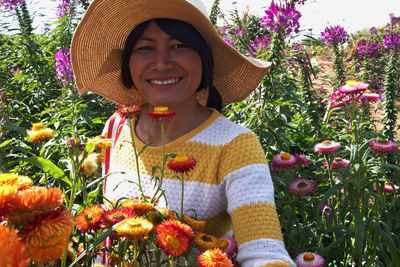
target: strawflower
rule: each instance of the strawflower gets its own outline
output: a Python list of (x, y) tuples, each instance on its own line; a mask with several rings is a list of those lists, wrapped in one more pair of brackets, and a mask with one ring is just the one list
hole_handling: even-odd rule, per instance
[(4, 186), (0, 186), (0, 218), (8, 214), (10, 210), (10, 201), (16, 196), (18, 192), (18, 188), (16, 186), (12, 186), (6, 185)]
[(118, 235), (125, 237), (128, 239), (132, 240), (136, 240), (145, 238), (150, 231), (152, 230), (153, 226), (151, 222), (141, 217), (136, 217), (134, 218), (129, 218), (121, 222), (115, 229)]
[(321, 154), (330, 154), (335, 152), (339, 149), (340, 145), (339, 143), (332, 141), (326, 140), (322, 142), (315, 145), (314, 148), (314, 152)]
[(319, 255), (315, 253), (309, 252), (305, 252), (298, 255), (295, 260), (297, 267), (322, 267), (324, 264), (324, 259)]
[(85, 175), (88, 176), (94, 175), (97, 172), (98, 168), (98, 160), (97, 158), (98, 154), (96, 153), (90, 153), (87, 158), (85, 158), (80, 168), (80, 172)]
[(5, 174), (0, 174), (0, 187), (8, 185), (9, 186), (15, 186), (19, 189), (17, 190), (22, 190), (27, 188), (31, 186), (33, 183), (32, 179), (27, 176), (22, 175), (18, 175), (14, 173), (3, 173)]
[(148, 116), (152, 118), (153, 121), (157, 121), (159, 122), (163, 121), (167, 121), (173, 116), (176, 114), (174, 111), (171, 111), (167, 108), (169, 107), (155, 107), (153, 112), (150, 112), (149, 111)]
[(214, 248), (216, 249), (211, 249), (207, 250), (198, 256), (198, 261), (201, 265), (201, 267), (229, 267), (233, 266), (232, 263), (228, 257), (226, 253), (222, 252), (219, 248)]
[(373, 141), (375, 140), (371, 141), (370, 140), (369, 144), (373, 152), (380, 154), (387, 154), (396, 152), (398, 148), (397, 146), (397, 142), (389, 140), (385, 140)]
[(362, 92), (366, 90), (368, 90), (367, 89), (369, 85), (366, 83), (353, 80), (349, 80), (351, 81), (347, 81), (345, 85), (341, 86), (338, 88), (338, 92), (345, 94), (354, 94)]
[(17, 235), (16, 231), (12, 230), (11, 228), (0, 225), (0, 266), (9, 267), (24, 267), (28, 265), (30, 261), (30, 259), (26, 257), (25, 252), (26, 249), (24, 244), (20, 240)]
[[(335, 157), (331, 165), (331, 169), (336, 170), (343, 168), (347, 168), (350, 162), (349, 160), (343, 159), (340, 157)], [(325, 167), (328, 167), (328, 163), (326, 161), (324, 164)]]
[(169, 219), (157, 226), (157, 242), (160, 247), (165, 254), (173, 256), (180, 256), (184, 254), (188, 250), (191, 241), (193, 237), (193, 231), (191, 227), (177, 220)]
[(105, 224), (107, 227), (111, 227), (117, 223), (129, 218), (133, 218), (137, 216), (136, 212), (134, 210), (126, 208), (117, 208), (119, 209), (115, 209), (106, 211), (103, 212), (103, 220)]
[(137, 199), (127, 199), (129, 200), (125, 200), (121, 205), (122, 208), (126, 208), (134, 210), (138, 216), (141, 216), (154, 209), (154, 204), (152, 203)]
[(399, 188), (400, 187), (394, 184), (393, 185), (387, 182), (386, 182), (384, 187), (384, 191), (388, 193), (393, 193), (393, 192), (398, 190)]
[(69, 83), (73, 81), (74, 80), (71, 61), (70, 54), (70, 48), (63, 48), (65, 49), (60, 49), (55, 55), (56, 63), (55, 67), (57, 72), (57, 79), (64, 83)]
[(112, 147), (112, 140), (111, 140), (106, 137), (102, 135), (99, 135), (93, 138), (91, 138), (87, 141), (87, 145), (88, 144), (94, 143), (96, 148), (103, 150), (108, 149)]
[(376, 102), (381, 100), (382, 98), (382, 96), (380, 94), (371, 92), (372, 91), (367, 90), (362, 94), (361, 98), (366, 98), (368, 102)]
[(346, 42), (347, 34), (343, 27), (337, 26), (333, 26), (331, 27), (326, 27), (324, 31), (322, 32), (321, 33), (321, 40), (325, 42), (328, 45), (333, 46), (337, 46), (345, 43)]
[(297, 154), (297, 153), (294, 155), (297, 161), (297, 163), (298, 163), (303, 166), (308, 166), (310, 163), (307, 159), (305, 155)]
[(192, 157), (187, 156), (183, 155), (178, 155), (168, 162), (167, 167), (171, 170), (178, 173), (186, 173), (193, 169), (194, 168), (196, 164), (196, 160)]
[(215, 236), (200, 232), (197, 232), (194, 237), (193, 243), (195, 247), (199, 249), (200, 251), (204, 251), (209, 249), (216, 248), (217, 246), (218, 239)]
[(70, 211), (60, 209), (55, 211), (48, 215), (40, 216), (33, 222), (21, 229), (21, 235), (26, 245), (28, 254), (31, 258), (33, 262), (41, 264), (53, 263), (63, 255), (63, 253), (67, 247), (71, 233), (75, 223), (75, 217), (70, 214)]
[(34, 123), (32, 124), (32, 128), (31, 130), (27, 130), (27, 133), (29, 137), (31, 142), (36, 142), (45, 140), (50, 139), (53, 135), (53, 130), (49, 129), (50, 128), (45, 128), (43, 124), (41, 123)]
[(86, 208), (78, 215), (76, 220), (77, 228), (83, 232), (87, 232), (92, 230), (95, 231), (99, 229), (103, 221), (103, 216), (104, 209), (99, 205), (93, 205)]
[(204, 229), (206, 222), (205, 220), (197, 220), (186, 215), (184, 215), (182, 221), (190, 226), (195, 232), (202, 231)]
[(116, 112), (118, 114), (123, 117), (131, 119), (130, 118), (136, 117), (135, 116), (141, 111), (141, 107), (134, 104), (130, 105), (128, 105), (120, 107)]
[(289, 168), (293, 166), (297, 163), (297, 161), (296, 157), (286, 152), (282, 153), (275, 155), (271, 163), (275, 168), (280, 169)]
[(235, 238), (231, 236), (227, 235), (224, 236), (218, 239), (217, 243), (217, 247), (219, 248), (229, 256), (230, 256), (234, 255), (237, 251), (238, 248), (237, 245)]
[(289, 188), (289, 192), (293, 195), (301, 197), (304, 197), (308, 195), (312, 195), (314, 193), (316, 185), (315, 184), (313, 181), (306, 179), (297, 179), (299, 180), (295, 180), (290, 184)]

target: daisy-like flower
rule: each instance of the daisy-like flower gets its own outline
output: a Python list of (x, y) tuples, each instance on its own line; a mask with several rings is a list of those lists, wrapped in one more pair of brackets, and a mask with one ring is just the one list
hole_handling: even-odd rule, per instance
[(27, 176), (19, 175), (18, 175), (14, 173), (3, 173), (5, 174), (0, 174), (0, 186), (4, 186), (7, 185), (11, 186), (15, 186), (19, 189), (17, 190), (22, 190), (27, 188), (31, 186), (33, 183), (32, 179)]
[(153, 112), (150, 112), (149, 111), (148, 116), (152, 118), (153, 121), (157, 121), (159, 122), (163, 121), (167, 121), (173, 116), (176, 114), (174, 111), (171, 111), (167, 108), (169, 107), (155, 107)]
[(31, 260), (25, 256), (25, 251), (26, 249), (24, 244), (19, 239), (15, 231), (7, 227), (0, 225), (0, 266), (19, 267), (24, 267), (28, 265)]
[(210, 249), (205, 251), (201, 254), (198, 257), (198, 261), (201, 265), (201, 267), (229, 267), (233, 266), (232, 263), (228, 257), (226, 253), (222, 252), (219, 248), (213, 248), (215, 249)]
[(10, 201), (16, 196), (18, 192), (18, 188), (16, 186), (12, 186), (7, 185), (3, 186), (0, 186), (0, 217), (8, 215), (8, 214), (10, 210)]
[(295, 262), (298, 267), (322, 267), (324, 264), (324, 259), (319, 255), (315, 253), (309, 252), (305, 252), (300, 254), (296, 257)]
[(341, 86), (338, 88), (338, 92), (345, 94), (352, 94), (359, 93), (365, 91), (368, 87), (369, 85), (366, 83), (353, 80), (349, 80), (351, 81), (347, 81), (345, 85)]
[(204, 251), (208, 249), (216, 248), (217, 246), (218, 239), (215, 236), (200, 232), (197, 232), (194, 237), (193, 243), (195, 247), (202, 251)]
[(231, 236), (227, 235), (224, 236), (218, 239), (217, 243), (217, 247), (219, 248), (229, 256), (231, 256), (236, 253), (238, 248), (237, 245), (235, 238)]
[(314, 152), (321, 154), (330, 154), (335, 152), (339, 149), (340, 145), (339, 143), (332, 141), (326, 140), (322, 142), (315, 145), (314, 148)]
[(297, 161), (296, 157), (286, 152), (282, 153), (275, 155), (271, 163), (272, 165), (278, 169), (289, 168), (293, 166), (297, 163)]
[(98, 168), (97, 153), (90, 153), (86, 159), (83, 162), (80, 168), (80, 172), (85, 175), (88, 176), (94, 175), (97, 172)]
[(68, 245), (70, 235), (75, 224), (75, 217), (71, 215), (69, 210), (59, 209), (48, 215), (40, 216), (33, 222), (21, 229), (21, 235), (26, 245), (28, 254), (31, 258), (33, 262), (41, 264), (53, 263), (62, 256)]
[(297, 160), (297, 164), (298, 163), (304, 166), (308, 166), (310, 163), (307, 159), (305, 155), (295, 153), (297, 154), (294, 155)]
[(146, 215), (148, 220), (153, 224), (155, 228), (153, 229), (156, 233), (156, 227), (164, 221), (170, 219), (175, 219), (175, 216), (173, 212), (166, 208), (158, 208), (157, 210), (153, 209), (155, 210), (149, 211)]
[(170, 161), (169, 161), (167, 165), (169, 169), (170, 169), (175, 172), (180, 173), (186, 173), (193, 169), (194, 168), (196, 164), (196, 160), (192, 157), (190, 157), (183, 155), (179, 155), (175, 157)]
[(316, 185), (315, 184), (313, 181), (306, 179), (299, 179), (292, 182), (289, 187), (289, 192), (293, 195), (299, 196), (300, 197), (304, 197), (308, 195), (312, 195), (314, 193)]
[(32, 124), (32, 128), (31, 130), (27, 130), (27, 133), (29, 137), (31, 142), (36, 142), (45, 140), (50, 139), (53, 135), (53, 130), (49, 129), (50, 128), (45, 128), (43, 124), (41, 123), (34, 123)]
[(188, 250), (191, 241), (193, 237), (193, 231), (191, 227), (177, 220), (169, 219), (158, 225), (157, 230), (157, 242), (160, 247), (164, 252), (165, 254), (173, 256), (180, 256), (184, 254)]
[(389, 140), (384, 140), (374, 141), (370, 141), (369, 144), (373, 152), (380, 154), (387, 154), (391, 153), (396, 152), (398, 148), (397, 146), (397, 142)]
[[(343, 168), (347, 168), (350, 162), (349, 160), (343, 159), (340, 157), (335, 157), (331, 165), (331, 169), (336, 170)], [(328, 167), (328, 163), (325, 161), (324, 165), (326, 168)]]
[(64, 199), (63, 192), (58, 188), (33, 187), (20, 191), (10, 202), (10, 213), (7, 217), (16, 225), (24, 225), (29, 223), (34, 220), (37, 216), (51, 212), (58, 208), (62, 206)]
[(83, 232), (87, 232), (91, 230), (95, 231), (99, 229), (100, 229), (101, 224), (103, 221), (103, 216), (104, 209), (99, 205), (93, 205), (84, 209), (78, 216), (76, 221), (77, 227), (77, 228)]
[(154, 204), (152, 203), (137, 199), (127, 199), (129, 200), (125, 200), (121, 205), (122, 209), (123, 208), (133, 209), (139, 217), (145, 214), (154, 209)]
[(115, 229), (118, 235), (125, 237), (128, 239), (133, 240), (143, 239), (152, 230), (153, 226), (151, 222), (141, 217), (136, 217), (134, 218), (129, 218), (120, 223)]
[(206, 222), (205, 220), (197, 220), (186, 215), (184, 215), (182, 221), (187, 224), (196, 232), (202, 231), (204, 229)]
[(104, 211), (102, 217), (103, 215), (103, 220), (105, 224), (107, 227), (111, 227), (117, 223), (129, 218), (133, 218), (137, 216), (134, 210), (126, 208), (117, 208), (119, 209), (107, 210), (109, 211)]
[(134, 117), (141, 111), (141, 107), (134, 104), (130, 105), (126, 105), (119, 108), (116, 112), (117, 113), (123, 117), (128, 118), (130, 118), (129, 119)]
[(363, 93), (362, 97), (367, 99), (369, 103), (370, 102), (376, 102), (381, 100), (382, 98), (382, 96), (380, 94), (371, 92), (372, 91), (367, 90)]
[(394, 184), (393, 185), (387, 182), (386, 182), (384, 187), (384, 191), (388, 193), (393, 193), (393, 192), (398, 190), (399, 188), (400, 187)]
[(88, 144), (93, 143), (94, 143), (96, 148), (103, 150), (105, 150), (112, 147), (112, 140), (109, 139), (102, 135), (99, 135), (95, 137), (88, 140), (87, 142)]

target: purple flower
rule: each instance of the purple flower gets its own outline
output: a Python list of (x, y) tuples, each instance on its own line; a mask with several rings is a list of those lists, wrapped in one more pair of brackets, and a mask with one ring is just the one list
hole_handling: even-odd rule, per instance
[(355, 50), (355, 54), (358, 58), (362, 59), (371, 58), (376, 58), (378, 55), (379, 50), (381, 46), (381, 45), (371, 41), (362, 40), (356, 44)]
[(69, 0), (62, 0), (61, 4), (58, 5), (57, 12), (57, 17), (62, 18), (60, 17), (64, 17), (67, 14), (70, 9), (71, 1)]
[(378, 33), (378, 29), (377, 31), (376, 27), (371, 27), (370, 30), (369, 29), (371, 35), (377, 35)]
[(25, 2), (25, 0), (1, 0), (0, 2), (0, 6), (3, 6), (11, 10), (12, 10), (19, 4), (24, 4)]
[(232, 32), (234, 35), (241, 36), (247, 35), (247, 33), (245, 29), (236, 29), (232, 30)]
[(270, 48), (268, 48), (270, 41), (267, 37), (256, 37), (250, 44), (249, 52), (255, 57), (260, 53), (262, 53), (268, 50)]
[[(323, 204), (322, 205), (320, 209), (320, 213), (321, 211), (322, 215), (324, 215), (326, 220), (328, 221), (332, 210), (331, 206), (326, 202)], [(322, 217), (321, 219), (321, 223), (323, 221)]]
[(21, 69), (16, 68), (18, 69), (13, 69), (13, 68), (9, 70), (15, 75), (19, 74), (20, 72), (21, 74)]
[(234, 47), (234, 45), (233, 41), (226, 36), (223, 38), (225, 41), (226, 42), (231, 46)]
[(344, 29), (343, 27), (337, 26), (334, 26), (330, 27), (326, 27), (324, 31), (322, 32), (321, 33), (321, 40), (325, 42), (328, 45), (332, 45), (337, 46), (345, 43), (346, 41), (347, 33)]
[(383, 37), (383, 45), (384, 49), (393, 51), (398, 50), (400, 50), (400, 33), (398, 33), (394, 32), (389, 29), (385, 35)]
[(283, 4), (281, 1), (280, 5), (276, 5), (273, 0), (271, 4), (267, 10), (265, 10), (266, 16), (262, 17), (260, 22), (262, 26), (267, 28), (268, 30), (276, 33), (281, 29), (285, 30), (286, 35), (288, 35), (292, 32), (298, 33), (300, 25), (299, 20), (301, 16), (301, 13), (295, 9), (295, 3), (286, 1)]
[(72, 82), (74, 79), (72, 71), (72, 68), (70, 56), (70, 48), (65, 48), (67, 49), (60, 49), (55, 55), (56, 61), (56, 65), (57, 77), (61, 82), (65, 83)]
[(400, 17), (397, 17), (393, 14), (395, 13), (393, 13), (389, 14), (389, 16), (391, 25), (398, 24), (400, 25)]

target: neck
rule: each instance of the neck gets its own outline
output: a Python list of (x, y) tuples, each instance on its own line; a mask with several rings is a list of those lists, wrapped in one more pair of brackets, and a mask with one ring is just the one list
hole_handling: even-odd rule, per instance
[[(165, 142), (168, 143), (180, 137), (194, 129), (207, 119), (211, 115), (212, 111), (210, 109), (206, 108), (195, 102), (195, 104), (176, 107), (169, 107), (169, 109), (177, 113), (166, 123), (164, 125)], [(138, 137), (143, 143), (153, 142), (153, 146), (161, 146), (162, 142), (161, 127), (159, 123), (154, 123), (150, 117), (146, 114), (153, 111), (154, 107), (147, 103), (142, 109), (141, 113), (138, 117), (135, 130)]]

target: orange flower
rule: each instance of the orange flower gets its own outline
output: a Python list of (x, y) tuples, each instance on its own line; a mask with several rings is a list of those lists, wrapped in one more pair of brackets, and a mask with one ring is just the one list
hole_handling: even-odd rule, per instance
[(48, 215), (44, 216), (39, 216), (35, 221), (21, 229), (21, 234), (26, 245), (28, 254), (35, 263), (46, 264), (52, 262), (54, 262), (61, 257), (65, 249), (67, 248), (70, 236), (75, 223), (75, 217), (69, 214), (71, 212), (64, 209), (59, 209)]
[(28, 265), (31, 260), (25, 256), (25, 245), (21, 242), (17, 236), (16, 232), (7, 227), (0, 225), (0, 266), (15, 267), (24, 267)]
[(121, 204), (121, 207), (125, 208), (134, 209), (138, 216), (141, 216), (154, 209), (154, 204), (152, 203), (146, 202), (142, 200), (136, 199), (128, 199)]
[(201, 265), (201, 267), (229, 267), (233, 266), (227, 255), (220, 250), (219, 248), (214, 248), (216, 249), (211, 249), (207, 250), (198, 256), (198, 261)]
[(29, 176), (18, 175), (14, 173), (3, 173), (5, 174), (0, 174), (0, 186), (4, 186), (7, 185), (11, 186), (15, 186), (20, 190), (30, 187), (33, 183), (32, 179), (28, 177)]
[(99, 229), (101, 224), (103, 221), (102, 213), (103, 215), (104, 209), (99, 205), (93, 205), (86, 208), (78, 215), (76, 223), (77, 223), (77, 228), (83, 232), (87, 232), (91, 230), (95, 231)]
[(127, 105), (123, 106), (116, 111), (116, 113), (117, 113), (123, 117), (128, 118), (132, 118), (136, 116), (141, 110), (141, 107), (134, 104), (130, 105)]
[(196, 161), (193, 157), (189, 157), (184, 155), (180, 156), (178, 156), (174, 157), (171, 161), (169, 161), (168, 165), (167, 165), (169, 169), (178, 173), (184, 173), (188, 172), (195, 167), (196, 163)]
[(158, 208), (157, 210), (153, 210), (147, 213), (146, 216), (149, 221), (156, 227), (157, 226), (165, 220), (170, 219), (175, 219), (174, 213), (168, 209), (166, 208)]
[(31, 142), (36, 142), (49, 139), (51, 138), (53, 134), (53, 130), (49, 129), (50, 128), (45, 128), (43, 124), (41, 123), (33, 123), (32, 125), (32, 129), (27, 131), (27, 133), (29, 137)]
[(10, 213), (8, 217), (14, 224), (18, 225), (22, 225), (26, 224), (35, 219), (39, 215), (45, 214), (53, 211), (62, 205), (64, 199), (62, 191), (58, 188), (32, 187), (27, 189), (20, 191), (18, 193), (12, 200), (10, 203)]
[(197, 220), (190, 217), (186, 215), (184, 215), (183, 218), (183, 222), (187, 224), (191, 227), (192, 227), (195, 232), (202, 231), (204, 229), (206, 222), (205, 220)]
[(157, 121), (159, 122), (163, 121), (167, 121), (173, 116), (176, 114), (174, 111), (170, 111), (169, 112), (168, 107), (155, 107), (153, 112), (149, 112), (148, 115), (148, 116), (152, 118), (153, 121)]
[(193, 241), (195, 248), (196, 246), (199, 250), (204, 251), (210, 249), (216, 248), (217, 247), (218, 239), (215, 237), (211, 235), (199, 232), (195, 234), (194, 241)]
[(120, 235), (125, 237), (131, 240), (135, 240), (145, 238), (150, 231), (152, 230), (153, 226), (149, 221), (141, 217), (138, 217), (134, 218), (129, 218), (120, 223), (116, 228), (115, 226), (115, 231)]
[(7, 215), (10, 210), (10, 201), (17, 195), (18, 191), (18, 187), (14, 186), (10, 186), (8, 185), (6, 186), (0, 186), (0, 220), (1, 218), (1, 217)]
[(112, 140), (105, 137), (106, 136), (100, 135), (98, 136), (97, 136), (88, 140), (87, 142), (88, 144), (93, 143), (95, 144), (95, 148), (97, 148), (103, 150), (107, 149), (112, 147)]
[(170, 219), (165, 221), (159, 225), (158, 224), (157, 231), (157, 242), (162, 250), (168, 255), (175, 256), (180, 256), (184, 254), (188, 249), (190, 245), (190, 242), (193, 236), (193, 230), (187, 225), (177, 220)]
[(111, 227), (115, 224), (124, 220), (128, 218), (132, 218), (136, 217), (136, 214), (134, 210), (126, 208), (119, 208), (117, 209), (106, 211), (103, 212), (103, 219), (107, 227)]

